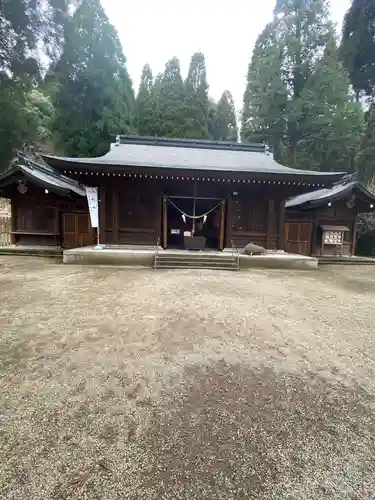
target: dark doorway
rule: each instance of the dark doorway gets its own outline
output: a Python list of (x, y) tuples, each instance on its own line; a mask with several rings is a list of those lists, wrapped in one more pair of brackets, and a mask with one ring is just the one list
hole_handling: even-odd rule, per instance
[[(182, 197), (167, 197), (165, 200), (164, 216), (165, 220), (163, 226), (167, 236), (167, 248), (184, 249), (184, 235), (202, 236), (206, 238), (206, 248), (211, 249), (219, 249), (221, 236), (222, 227), (224, 223), (223, 219), (222, 203), (220, 199), (208, 198), (198, 198)], [(198, 217), (193, 219), (187, 215), (194, 215)]]

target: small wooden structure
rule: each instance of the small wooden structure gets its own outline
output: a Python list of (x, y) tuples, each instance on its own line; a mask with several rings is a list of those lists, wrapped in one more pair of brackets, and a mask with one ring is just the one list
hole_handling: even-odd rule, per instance
[(357, 218), (359, 213), (375, 212), (375, 195), (367, 190), (363, 184), (354, 175), (346, 176), (329, 188), (321, 189), (296, 196), (286, 201), (285, 245), (286, 251), (315, 256), (354, 256), (357, 232)]
[[(265, 145), (127, 136), (119, 136), (106, 155), (98, 158), (69, 158), (43, 155), (44, 163), (19, 155), (11, 169), (0, 176), (0, 195), (11, 199), (12, 210), (11, 223), (12, 242), (17, 245), (46, 245), (72, 248), (94, 245), (96, 232), (91, 227), (86, 196), (85, 186), (99, 187), (99, 211), (100, 243), (106, 245), (128, 245), (155, 246), (158, 241), (165, 248), (185, 248), (184, 233), (190, 232), (195, 246), (205, 240), (205, 248), (220, 250), (233, 245), (241, 249), (250, 242), (271, 250), (284, 250), (307, 255), (314, 253), (321, 243), (315, 229), (318, 218), (320, 224), (336, 224), (350, 227), (349, 223), (354, 224), (355, 216), (350, 221), (337, 211), (329, 218), (296, 205), (285, 208), (285, 201), (304, 196), (310, 196), (311, 192), (330, 190), (343, 179), (345, 173), (306, 171), (285, 167), (276, 162)], [(345, 232), (343, 250), (346, 251), (347, 240), (354, 232)]]

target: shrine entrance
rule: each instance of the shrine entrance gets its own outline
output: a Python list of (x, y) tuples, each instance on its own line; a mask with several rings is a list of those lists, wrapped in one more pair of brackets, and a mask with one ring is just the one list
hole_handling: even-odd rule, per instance
[(225, 211), (226, 205), (226, 201), (219, 198), (178, 196), (163, 196), (163, 215), (162, 242), (164, 248), (170, 248), (192, 250), (198, 250), (211, 249), (222, 250), (224, 246)]

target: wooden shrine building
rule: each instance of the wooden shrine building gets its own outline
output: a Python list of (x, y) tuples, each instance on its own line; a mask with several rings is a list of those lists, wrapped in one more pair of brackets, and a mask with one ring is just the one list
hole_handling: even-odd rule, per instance
[[(187, 237), (195, 241), (201, 237), (205, 248), (222, 249), (234, 245), (240, 248), (251, 242), (269, 249), (288, 250), (307, 254), (316, 253), (321, 244), (316, 226), (338, 225), (349, 229), (343, 232), (345, 252), (353, 250), (356, 216), (359, 211), (371, 211), (375, 198), (358, 183), (339, 192), (344, 194), (340, 201), (335, 194), (345, 181), (345, 173), (304, 171), (285, 167), (276, 162), (266, 146), (197, 140), (187, 140), (130, 136), (119, 136), (106, 155), (95, 158), (74, 158), (43, 156), (43, 163), (19, 154), (11, 169), (0, 176), (0, 196), (11, 198), (12, 214), (12, 238), (15, 245), (50, 245), (71, 248), (95, 244), (95, 231), (91, 228), (85, 186), (99, 187), (99, 229), (100, 243), (104, 245), (137, 245), (154, 246), (158, 243), (165, 248), (186, 248)], [(313, 199), (316, 193), (330, 193), (321, 204)], [(346, 196), (357, 198), (351, 209)], [(326, 214), (330, 196), (335, 196), (330, 207), (330, 215)], [(298, 224), (304, 229), (297, 229)]]
[(357, 233), (357, 218), (359, 213), (375, 212), (375, 195), (367, 190), (364, 185), (357, 180), (355, 175), (350, 175), (345, 177), (331, 187), (321, 189), (296, 196), (286, 201), (285, 248), (287, 252), (316, 256), (355, 256)]

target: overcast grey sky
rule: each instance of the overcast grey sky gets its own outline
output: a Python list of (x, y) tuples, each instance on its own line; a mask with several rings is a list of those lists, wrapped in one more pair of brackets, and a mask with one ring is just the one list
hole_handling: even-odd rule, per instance
[[(176, 55), (180, 59), (183, 77), (186, 75), (191, 56), (196, 50), (205, 54), (211, 96), (218, 99), (225, 88), (233, 93), (237, 110), (241, 108), (247, 70), (256, 38), (272, 17), (275, 0), (185, 0), (100, 0), (111, 22), (117, 29), (128, 62), (127, 66), (137, 92), (140, 76), (143, 65), (147, 62), (151, 65), (154, 75), (163, 70), (167, 60)], [(350, 0), (331, 0), (332, 18), (340, 30), (344, 15), (350, 4)]]

